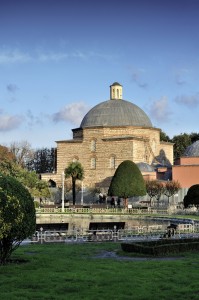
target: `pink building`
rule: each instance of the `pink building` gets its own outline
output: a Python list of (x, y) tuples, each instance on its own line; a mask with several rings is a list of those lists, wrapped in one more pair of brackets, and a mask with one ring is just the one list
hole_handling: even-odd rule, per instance
[(180, 158), (172, 168), (172, 179), (177, 181), (180, 183), (182, 188), (188, 188), (192, 186), (192, 185), (199, 184), (199, 141), (197, 141), (187, 148), (184, 154), (184, 156)]

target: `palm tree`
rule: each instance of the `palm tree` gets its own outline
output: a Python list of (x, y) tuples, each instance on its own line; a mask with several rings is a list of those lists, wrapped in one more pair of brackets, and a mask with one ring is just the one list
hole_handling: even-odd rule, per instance
[(71, 177), (72, 179), (72, 187), (73, 201), (73, 205), (75, 205), (76, 199), (76, 180), (82, 180), (84, 177), (84, 170), (80, 162), (76, 161), (77, 162), (71, 162), (65, 170), (65, 178), (67, 178)]

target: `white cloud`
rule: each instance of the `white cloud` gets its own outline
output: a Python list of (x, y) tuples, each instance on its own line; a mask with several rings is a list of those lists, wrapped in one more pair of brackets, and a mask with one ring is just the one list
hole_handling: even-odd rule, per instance
[(20, 50), (14, 49), (15, 50), (2, 49), (4, 50), (0, 50), (0, 64), (5, 64), (22, 63), (26, 63), (33, 59), (31, 57), (28, 53), (21, 52)]
[(70, 52), (39, 52), (38, 56), (38, 60), (42, 62), (53, 61), (57, 62), (68, 59), (69, 58), (86, 59), (95, 58), (110, 59), (114, 57), (113, 55), (107, 55), (102, 53), (94, 52), (84, 52), (77, 50), (76, 51)]
[(194, 95), (184, 95), (178, 96), (175, 98), (175, 102), (179, 104), (181, 104), (191, 108), (198, 106), (199, 102), (199, 93), (198, 93)]
[(65, 122), (70, 122), (74, 124), (79, 126), (85, 114), (88, 110), (88, 108), (86, 104), (82, 102), (76, 102), (78, 103), (74, 103), (67, 105), (61, 109), (61, 110), (54, 114), (52, 116), (53, 121), (57, 123), (58, 122), (64, 121)]
[(4, 112), (0, 111), (0, 131), (10, 131), (14, 129), (15, 129), (20, 126), (20, 125), (23, 121), (23, 117), (21, 116), (15, 115), (11, 116), (13, 115), (7, 115), (2, 113)]
[(92, 51), (88, 52), (83, 52), (79, 50), (69, 51), (71, 52), (65, 51), (53, 51), (37, 50), (36, 49), (31, 52), (24, 52), (18, 49), (10, 49), (4, 47), (4, 48), (0, 49), (0, 64), (7, 64), (22, 63), (37, 62), (47, 62), (52, 61), (57, 62), (65, 60), (70, 58), (85, 59), (89, 59), (93, 57), (98, 58), (109, 59), (114, 58), (114, 55), (109, 55), (102, 53)]
[(42, 62), (53, 61), (58, 62), (62, 60), (66, 59), (70, 56), (66, 53), (54, 53), (50, 52), (52, 53), (40, 53), (38, 57), (38, 60)]
[(157, 121), (161, 121), (163, 122), (168, 121), (169, 117), (170, 117), (171, 113), (169, 106), (168, 100), (166, 96), (162, 96), (159, 100), (153, 102), (150, 108), (150, 113), (151, 117), (157, 120)]

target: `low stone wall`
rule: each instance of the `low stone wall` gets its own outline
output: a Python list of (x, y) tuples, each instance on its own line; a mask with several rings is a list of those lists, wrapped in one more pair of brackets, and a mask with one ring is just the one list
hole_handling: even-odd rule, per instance
[[(94, 209), (90, 210), (86, 209), (74, 209), (76, 210), (65, 209), (65, 213), (61, 213), (60, 209), (55, 213), (53, 209), (46, 211), (44, 208), (43, 211), (37, 211), (36, 218), (37, 227), (42, 226), (46, 224), (60, 224), (66, 225), (65, 227), (70, 230), (76, 228), (84, 229), (88, 230), (92, 224), (104, 224), (104, 228), (107, 228), (109, 223), (113, 227), (114, 225), (118, 227), (122, 227), (126, 229), (135, 226), (147, 226), (151, 225), (155, 223), (167, 226), (170, 224), (170, 220), (163, 220), (161, 219), (155, 220), (151, 218), (146, 219), (142, 214), (138, 214), (138, 209), (134, 214), (132, 210), (123, 210), (111, 209), (113, 210), (101, 209), (99, 212), (99, 209)], [(103, 228), (103, 225), (100, 226)]]

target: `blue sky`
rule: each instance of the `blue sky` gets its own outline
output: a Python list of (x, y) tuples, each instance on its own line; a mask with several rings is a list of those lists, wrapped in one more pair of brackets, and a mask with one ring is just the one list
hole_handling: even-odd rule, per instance
[(114, 0), (104, 0), (98, 1), (92, 0), (0, 0), (0, 144), (9, 146), (13, 141), (28, 141), (33, 148), (56, 147), (55, 141), (72, 138), (71, 128), (78, 128), (83, 117), (89, 109), (98, 103), (109, 99), (109, 86), (116, 81), (123, 85), (123, 98), (134, 103), (144, 110), (150, 118), (154, 127), (160, 128), (171, 137), (177, 134), (184, 133), (199, 132), (199, 0)]

